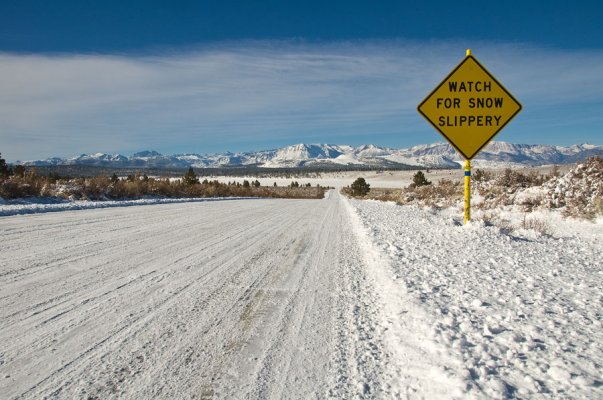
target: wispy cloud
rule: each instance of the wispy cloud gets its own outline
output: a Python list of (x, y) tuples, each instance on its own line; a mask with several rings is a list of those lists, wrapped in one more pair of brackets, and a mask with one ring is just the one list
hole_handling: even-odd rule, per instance
[[(0, 151), (10, 160), (74, 154), (87, 151), (126, 152), (147, 148), (169, 151), (193, 151), (200, 152), (246, 148), (311, 140), (329, 142), (372, 142), (391, 145), (395, 135), (402, 146), (417, 140), (417, 133), (427, 133), (423, 142), (439, 140), (439, 136), (418, 117), (414, 107), (464, 56), (464, 43), (452, 43), (389, 41), (316, 44), (281, 42), (245, 42), (187, 51), (145, 55), (32, 55), (0, 54)], [(523, 121), (512, 130), (518, 137), (537, 128), (544, 122), (550, 126), (571, 125), (584, 107), (599, 108), (603, 105), (603, 50), (570, 52), (504, 43), (477, 43), (473, 52), (524, 105)], [(603, 116), (591, 117), (590, 126), (602, 125)], [(388, 143), (371, 140), (371, 135), (381, 135)]]

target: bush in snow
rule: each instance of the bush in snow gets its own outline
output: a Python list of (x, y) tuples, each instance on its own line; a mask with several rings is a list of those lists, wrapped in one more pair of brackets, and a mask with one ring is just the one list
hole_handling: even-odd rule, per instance
[(528, 218), (528, 216), (524, 214), (524, 218), (521, 227), (524, 229), (533, 230), (541, 234), (546, 235), (551, 231), (549, 224), (545, 221), (541, 219), (535, 218)]
[(440, 208), (452, 206), (462, 199), (463, 195), (463, 186), (461, 182), (456, 182), (446, 179), (442, 179), (436, 184), (432, 186), (431, 182), (418, 186), (413, 183), (402, 192), (401, 197), (398, 201), (399, 204), (416, 203), (424, 206)]
[(102, 200), (135, 199), (148, 195), (164, 197), (260, 197), (287, 198), (323, 198), (326, 188), (320, 187), (294, 187), (290, 188), (270, 187), (260, 187), (258, 179), (251, 186), (247, 180), (247, 185), (229, 185), (216, 180), (212, 181), (204, 180), (202, 184), (198, 183), (198, 178), (188, 171), (186, 179), (176, 180), (151, 178), (141, 173), (132, 174), (125, 180), (116, 179), (115, 175), (111, 177), (103, 176), (84, 178), (63, 178), (56, 176), (44, 176), (36, 174), (34, 170), (30, 169), (22, 177), (14, 175), (0, 181), (0, 198), (11, 199), (27, 197), (55, 197), (73, 200)]
[(599, 215), (603, 215), (603, 160), (599, 157), (593, 157), (588, 159), (583, 163), (578, 164), (566, 174), (562, 176), (553, 177), (543, 185), (545, 189), (545, 198), (548, 206), (552, 208), (564, 208), (563, 213), (568, 216), (592, 219)]
[(472, 180), (476, 182), (486, 182), (492, 179), (492, 173), (483, 170), (478, 168), (475, 171), (472, 175)]
[(500, 186), (508, 188), (516, 192), (520, 188), (524, 188), (534, 186), (538, 186), (542, 184), (545, 178), (545, 177), (540, 175), (535, 172), (532, 172), (526, 175), (516, 170), (510, 168), (506, 168), (496, 179), (496, 183)]
[[(439, 208), (448, 207), (455, 205), (463, 198), (463, 186), (461, 182), (457, 182), (447, 179), (441, 179), (437, 184), (433, 184), (418, 186), (412, 184), (403, 189), (381, 189), (383, 188), (371, 189), (368, 198), (383, 201), (393, 201), (400, 205), (411, 204), (415, 204), (423, 206)], [(350, 188), (346, 188), (342, 191), (347, 194), (352, 194)]]
[[(599, 157), (593, 157), (577, 165), (563, 176), (557, 167), (550, 174), (540, 175), (534, 170), (527, 173), (509, 168), (497, 173), (477, 169), (471, 181), (474, 198), (472, 208), (485, 210), (484, 219), (491, 220), (498, 225), (505, 225), (504, 221), (494, 221), (497, 217), (488, 210), (506, 209), (529, 213), (537, 209), (548, 208), (560, 208), (565, 216), (592, 219), (603, 214), (603, 160)], [(403, 190), (374, 189), (369, 196), (373, 200), (394, 201), (400, 204), (415, 204), (423, 206), (439, 208), (456, 206), (462, 208), (463, 186), (462, 181), (453, 181), (444, 179), (434, 185), (417, 185), (417, 180), (421, 181), (425, 178), (415, 173), (415, 181)], [(521, 227), (545, 233), (549, 230), (545, 222), (527, 218)]]
[(23, 176), (17, 176), (13, 175), (0, 181), (0, 197), (7, 199), (36, 196), (41, 192), (44, 187), (47, 179), (38, 175), (37, 176), (33, 170)]
[(485, 172), (478, 169), (474, 175), (474, 179), (471, 180), (472, 189), (472, 193), (479, 195), (481, 198), (479, 202), (474, 203), (475, 208), (490, 209), (503, 206), (509, 206), (518, 205), (525, 211), (531, 211), (542, 204), (542, 193), (537, 189), (530, 189), (540, 187), (547, 177), (533, 172), (526, 174), (510, 168), (506, 168), (502, 173), (495, 175), (489, 172)]

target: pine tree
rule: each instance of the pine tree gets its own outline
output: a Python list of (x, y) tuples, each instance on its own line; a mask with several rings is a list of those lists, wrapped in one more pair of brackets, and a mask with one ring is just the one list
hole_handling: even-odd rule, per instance
[(11, 171), (10, 170), (6, 163), (6, 162), (1, 156), (1, 152), (0, 154), (0, 178), (8, 178), (10, 174)]
[(413, 177), (413, 184), (417, 187), (422, 186), (429, 185), (432, 183), (426, 179), (424, 174), (423, 172), (419, 170)]
[(367, 194), (370, 190), (370, 184), (367, 183), (364, 178), (360, 177), (359, 177), (351, 184), (352, 195), (357, 196), (363, 196)]
[(183, 183), (187, 185), (199, 184), (199, 180), (196, 175), (192, 167), (189, 167), (189, 169), (185, 174), (183, 178)]
[(114, 184), (118, 182), (119, 180), (118, 175), (117, 177), (116, 173), (113, 173), (113, 174), (110, 179), (110, 182)]

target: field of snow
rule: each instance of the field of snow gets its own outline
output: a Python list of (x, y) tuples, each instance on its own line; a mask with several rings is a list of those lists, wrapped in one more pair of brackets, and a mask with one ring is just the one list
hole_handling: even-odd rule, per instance
[[(211, 180), (217, 180), (224, 183), (231, 182), (237, 182), (241, 183), (245, 180), (252, 181), (259, 180), (262, 186), (271, 186), (276, 182), (278, 186), (288, 186), (292, 181), (296, 181), (302, 185), (309, 183), (313, 186), (317, 184), (327, 187), (342, 188), (350, 185), (359, 177), (363, 177), (370, 184), (372, 188), (402, 188), (408, 186), (412, 181), (416, 170), (407, 170), (405, 171), (357, 171), (325, 172), (308, 177), (301, 175), (293, 175), (289, 178), (279, 177), (261, 177), (257, 178), (253, 176), (243, 177), (234, 177), (209, 175), (199, 176), (200, 180), (206, 179)], [(437, 182), (441, 179), (446, 179), (458, 181), (462, 181), (464, 174), (464, 170), (460, 169), (439, 169), (423, 170), (427, 179), (433, 182)], [(530, 172), (535, 171), (541, 174), (548, 174), (553, 166), (545, 166), (543, 167), (526, 167), (516, 168), (514, 169), (526, 174)], [(564, 165), (558, 167), (560, 171), (565, 171), (571, 167)], [(497, 173), (502, 169), (487, 168), (487, 170)], [(474, 173), (477, 168), (473, 168)]]
[[(263, 177), (257, 178), (252, 176), (246, 177), (204, 176), (200, 177), (201, 180), (205, 179), (212, 180), (216, 179), (222, 182), (237, 182), (241, 183), (245, 180), (252, 181), (259, 180), (262, 186), (271, 186), (276, 182), (278, 186), (287, 186), (293, 181), (297, 181), (301, 186), (310, 183), (313, 187), (317, 184), (326, 187), (340, 188), (351, 185), (357, 177), (364, 177), (371, 187), (388, 188), (401, 188), (407, 186), (412, 182), (412, 178), (416, 171), (386, 171), (382, 172), (374, 171), (348, 171), (344, 172), (332, 172), (322, 173), (312, 177), (298, 176), (293, 175), (289, 178), (279, 177)], [(457, 170), (432, 170), (426, 175), (429, 179), (433, 179), (437, 180), (442, 178), (453, 179), (462, 179), (463, 171), (459, 169)]]
[[(378, 202), (347, 200), (334, 190), (323, 200), (224, 200), (46, 212), (0, 216), (0, 398), (288, 398), (496, 398), (515, 397), (594, 398), (603, 397), (603, 272), (601, 265), (603, 225), (587, 223), (566, 230), (561, 219), (550, 236), (528, 231), (510, 233), (474, 222), (462, 227), (459, 210), (432, 211)], [(370, 173), (369, 182), (399, 182), (400, 175)], [(334, 186), (350, 185), (358, 172), (331, 178)]]

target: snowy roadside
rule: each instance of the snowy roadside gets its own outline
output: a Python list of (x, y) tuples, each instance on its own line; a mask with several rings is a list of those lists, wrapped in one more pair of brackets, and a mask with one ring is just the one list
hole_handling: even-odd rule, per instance
[(390, 386), (388, 391), (396, 398), (462, 399), (476, 397), (468, 392), (470, 385), (469, 377), (459, 359), (455, 358), (445, 347), (431, 337), (431, 319), (419, 303), (407, 290), (403, 282), (396, 279), (391, 268), (391, 259), (380, 250), (380, 246), (372, 240), (372, 233), (360, 216), (358, 206), (361, 202), (347, 199), (342, 196), (349, 215), (351, 224), (357, 235), (360, 253), (364, 255), (367, 268), (366, 274), (377, 294), (380, 307), (378, 313), (375, 317), (380, 335), (383, 339), (389, 362), (385, 367), (384, 373)]
[(52, 198), (44, 199), (35, 199), (31, 200), (27, 199), (8, 200), (0, 199), (0, 216), (5, 216), (53, 212), (104, 208), (164, 204), (192, 202), (205, 202), (210, 201), (256, 199), (256, 197), (223, 197), (219, 198), (146, 198), (134, 200), (102, 201), (72, 201)]
[[(591, 224), (588, 232), (581, 234), (577, 230), (561, 235), (563, 226), (555, 224), (556, 235), (542, 235), (532, 231), (509, 232), (479, 223), (461, 225), (456, 210), (437, 211), (374, 201), (347, 200), (359, 218), (360, 230), (368, 234), (382, 261), (373, 274), (381, 287), (390, 320), (384, 322), (389, 343), (397, 354), (400, 376), (409, 383), (420, 378), (424, 380), (410, 389), (424, 395), (430, 379), (432, 387), (439, 387), (443, 377), (447, 378), (448, 387), (456, 389), (447, 396), (506, 398), (517, 397), (593, 398), (603, 397), (603, 307), (601, 255), (603, 251), (603, 225)], [(432, 369), (420, 371), (428, 365)]]

